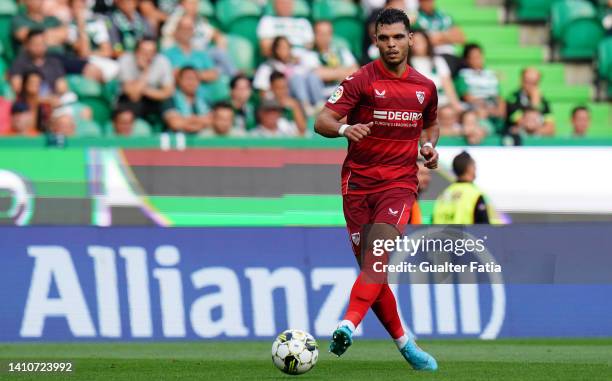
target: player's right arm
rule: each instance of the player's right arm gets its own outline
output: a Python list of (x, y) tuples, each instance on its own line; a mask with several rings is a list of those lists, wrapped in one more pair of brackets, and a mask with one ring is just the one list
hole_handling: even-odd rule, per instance
[(340, 121), (344, 116), (326, 107), (324, 107), (317, 117), (315, 124), (315, 132), (325, 137), (332, 138), (343, 136), (354, 142), (358, 142), (370, 133), (370, 129), (373, 123), (348, 125), (340, 123)]
[(326, 137), (333, 138), (343, 136), (353, 142), (358, 142), (370, 133), (370, 129), (373, 123), (348, 125), (340, 122), (351, 110), (358, 106), (364, 91), (364, 86), (367, 82), (367, 75), (361, 70), (347, 77), (336, 89), (330, 97), (322, 111), (318, 114), (315, 124), (315, 132)]

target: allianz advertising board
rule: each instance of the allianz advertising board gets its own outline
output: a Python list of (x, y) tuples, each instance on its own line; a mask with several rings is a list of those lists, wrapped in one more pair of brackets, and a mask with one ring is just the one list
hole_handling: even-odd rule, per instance
[[(251, 339), (268, 338), (289, 327), (305, 329), (320, 337), (329, 336), (345, 309), (352, 284), (358, 272), (345, 230), (340, 228), (191, 228), (1, 227), (0, 238), (0, 341), (147, 340)], [(611, 224), (563, 224), (466, 228), (459, 233), (444, 231), (446, 237), (458, 238), (468, 236), (483, 240), (487, 255), (460, 263), (454, 258), (431, 260), (431, 255), (408, 255), (406, 265), (396, 267), (408, 271), (411, 260), (417, 272), (391, 279), (390, 284), (397, 297), (404, 323), (418, 336), (435, 338), (474, 337), (485, 339), (534, 336), (612, 336)], [(386, 333), (373, 314), (369, 314), (357, 334), (369, 338), (386, 337)], [(435, 234), (412, 232), (412, 238), (425, 239)], [(463, 268), (466, 274), (453, 272)]]

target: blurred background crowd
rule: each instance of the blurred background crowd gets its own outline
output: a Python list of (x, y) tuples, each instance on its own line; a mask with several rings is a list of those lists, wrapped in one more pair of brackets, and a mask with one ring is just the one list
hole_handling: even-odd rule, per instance
[[(509, 144), (519, 144), (524, 136), (556, 136), (562, 123), (562, 133), (577, 137), (588, 136), (591, 126), (594, 98), (571, 98), (571, 93), (559, 101), (559, 83), (542, 86), (543, 77), (555, 72), (554, 67), (526, 62), (505, 81), (513, 84), (511, 91), (501, 91), (499, 73), (488, 66), (491, 56), (504, 63), (504, 54), (510, 54), (502, 31), (491, 53), (479, 38), (467, 38), (464, 29), (474, 25), (459, 24), (434, 0), (43, 0), (2, 0), (0, 7), (0, 71), (0, 136), (36, 136), (47, 133), (64, 136), (149, 136), (165, 131), (204, 136), (312, 137), (312, 119), (340, 81), (366, 63), (378, 57), (373, 37), (375, 17), (384, 6), (404, 9), (412, 21), (414, 37), (409, 64), (436, 83), (439, 93), (439, 121), (442, 135), (463, 138), (470, 145), (478, 145), (487, 137), (500, 136)], [(561, 14), (551, 22), (551, 48), (559, 53), (557, 59), (595, 63), (594, 78), (605, 83), (598, 101), (610, 100), (612, 24), (612, 0), (550, 0), (545, 13), (547, 23), (553, 11)], [(592, 11), (588, 26), (554, 35), (560, 21), (570, 25), (577, 6)], [(515, 0), (515, 10), (520, 18), (521, 1)], [(570, 7), (565, 17), (562, 6)], [(485, 42), (492, 36), (480, 36)], [(594, 93), (601, 86), (591, 86)]]

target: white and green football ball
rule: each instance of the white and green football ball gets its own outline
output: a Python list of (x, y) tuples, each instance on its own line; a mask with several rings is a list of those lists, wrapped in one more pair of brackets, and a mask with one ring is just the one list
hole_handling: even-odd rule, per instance
[(272, 345), (272, 359), (275, 366), (284, 373), (295, 375), (306, 373), (314, 367), (318, 359), (319, 352), (317, 343), (313, 336), (305, 331), (295, 329), (291, 329), (283, 332), (277, 336)]

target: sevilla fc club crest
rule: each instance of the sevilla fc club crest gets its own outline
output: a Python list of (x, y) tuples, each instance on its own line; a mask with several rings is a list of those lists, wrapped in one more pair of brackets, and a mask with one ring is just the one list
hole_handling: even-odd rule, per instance
[(425, 97), (425, 92), (423, 91), (416, 91), (416, 95), (418, 100), (420, 104), (423, 104)]
[(360, 242), (360, 233), (354, 233), (350, 235), (353, 242), (356, 246), (358, 246)]

